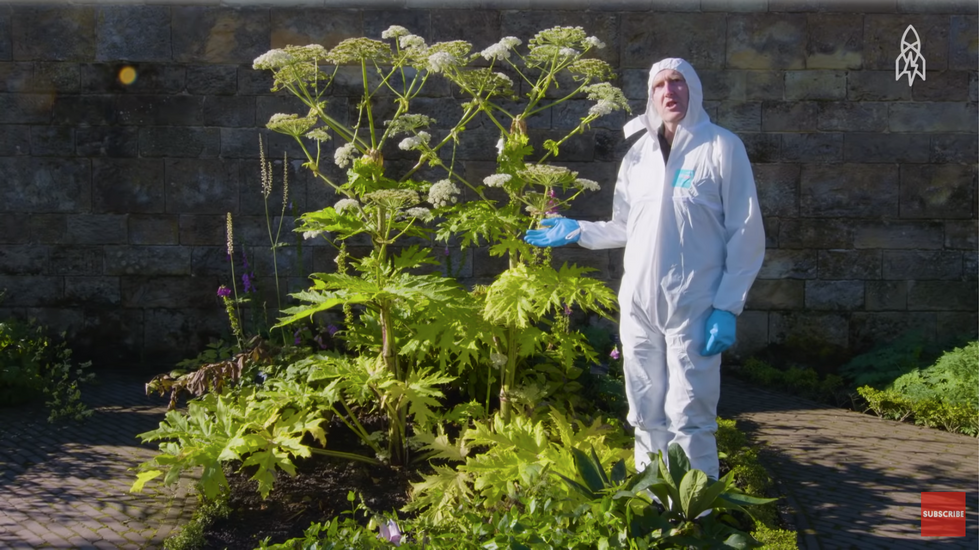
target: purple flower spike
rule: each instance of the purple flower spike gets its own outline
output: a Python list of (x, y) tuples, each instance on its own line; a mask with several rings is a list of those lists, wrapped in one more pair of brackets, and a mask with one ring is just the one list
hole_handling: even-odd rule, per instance
[(339, 329), (335, 325), (329, 324), (326, 328), (327, 333), (332, 337)]
[(243, 273), (242, 278), (244, 292), (247, 293), (254, 291), (254, 286), (252, 282), (252, 277), (247, 273)]
[(249, 262), (248, 264), (247, 256), (243, 245), (242, 251), (242, 255), (243, 269), (248, 272), (249, 266)]
[(217, 296), (218, 296), (223, 298), (230, 297), (232, 293), (231, 289), (223, 285), (218, 288), (217, 292)]
[(301, 343), (301, 338), (300, 336), (302, 329), (297, 329), (294, 333), (294, 344), (296, 345), (300, 345)]
[(387, 541), (391, 543), (395, 546), (400, 546), (402, 535), (399, 528), (394, 520), (389, 520), (379, 526), (379, 538)]
[(620, 353), (617, 348), (613, 348), (609, 355), (613, 360), (618, 360), (620, 357)]
[(564, 315), (567, 317), (571, 315), (572, 313), (572, 311), (569, 305), (565, 303), (564, 308)]

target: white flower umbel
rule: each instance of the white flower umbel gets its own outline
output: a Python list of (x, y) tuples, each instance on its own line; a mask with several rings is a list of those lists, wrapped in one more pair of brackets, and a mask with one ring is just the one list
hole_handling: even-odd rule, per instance
[(437, 208), (448, 206), (457, 202), (457, 196), (461, 191), (454, 183), (447, 179), (443, 179), (433, 184), (430, 188), (428, 194), (428, 202)]
[(600, 185), (596, 181), (584, 178), (576, 178), (573, 183), (577, 187), (591, 191), (600, 191)]
[(315, 238), (324, 233), (324, 231), (322, 230), (315, 230), (313, 231), (307, 231), (303, 232), (303, 237), (306, 241), (307, 240)]
[(382, 38), (387, 39), (395, 39), (411, 34), (406, 28), (398, 25), (393, 25), (389, 27), (389, 28), (382, 32)]
[(512, 179), (512, 175), (508, 174), (494, 174), (486, 177), (483, 181), (486, 186), (491, 187), (501, 187)]
[(256, 58), (253, 62), (253, 69), (260, 70), (278, 70), (296, 61), (294, 56), (281, 49), (273, 49)]
[(451, 67), (457, 65), (456, 57), (448, 52), (442, 51), (431, 54), (428, 58), (429, 71), (436, 73), (440, 73)]
[(356, 147), (353, 143), (349, 142), (335, 150), (334, 159), (336, 165), (341, 168), (346, 168), (356, 157), (359, 153)]
[(602, 49), (606, 47), (606, 44), (594, 36), (589, 36), (591, 37), (586, 38), (584, 42), (589, 46), (598, 49)]
[(270, 119), (266, 126), (272, 130), (281, 133), (294, 136), (299, 136), (305, 133), (316, 124), (316, 117), (305, 117), (301, 118), (296, 114), (292, 114), (276, 113), (270, 117)]
[(412, 217), (417, 218), (424, 220), (428, 220), (432, 217), (431, 210), (427, 208), (423, 207), (413, 207), (407, 209), (405, 213), (408, 217)]
[(316, 128), (311, 130), (305, 134), (305, 137), (321, 142), (329, 141), (330, 137), (326, 129), (324, 128)]
[(431, 138), (429, 133), (421, 130), (416, 136), (405, 138), (399, 144), (399, 149), (407, 151), (419, 148), (424, 144), (427, 145)]
[(357, 209), (359, 205), (357, 201), (353, 199), (346, 198), (338, 201), (334, 206), (335, 212), (342, 213), (347, 210), (353, 209)]
[(616, 104), (610, 100), (601, 100), (591, 107), (588, 112), (589, 115), (598, 116), (602, 116), (606, 115), (610, 113), (616, 108)]
[(488, 47), (481, 52), (481, 54), (486, 60), (490, 60), (494, 59), (502, 61), (507, 59), (510, 57), (512, 49), (521, 44), (521, 40), (515, 37), (510, 36), (502, 39), (498, 42)]
[(423, 38), (417, 35), (411, 34), (399, 37), (399, 45), (402, 49), (421, 48), (425, 47), (425, 42)]
[(569, 57), (573, 57), (578, 56), (580, 52), (572, 48), (565, 47), (560, 49), (558, 53), (562, 56)]

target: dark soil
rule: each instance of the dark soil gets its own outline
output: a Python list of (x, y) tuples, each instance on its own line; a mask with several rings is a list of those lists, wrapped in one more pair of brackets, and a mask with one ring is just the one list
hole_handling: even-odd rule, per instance
[(230, 473), (228, 477), (231, 492), (228, 504), (232, 511), (227, 518), (215, 520), (204, 532), (208, 549), (251, 550), (259, 546), (260, 542), (268, 536), (270, 543), (280, 543), (292, 538), (302, 537), (305, 530), (313, 523), (327, 521), (353, 508), (347, 497), (349, 490), (363, 496), (363, 501), (368, 508), (379, 513), (397, 511), (407, 502), (410, 476), (405, 469), (342, 460), (316, 455), (311, 458), (297, 461), (297, 474), (294, 478), (283, 473), (278, 477), (273, 491), (263, 501), (248, 473)]

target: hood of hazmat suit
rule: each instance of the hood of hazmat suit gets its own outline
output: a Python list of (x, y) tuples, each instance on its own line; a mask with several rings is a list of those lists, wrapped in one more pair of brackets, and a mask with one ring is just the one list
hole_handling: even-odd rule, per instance
[[(630, 148), (621, 165), (614, 193), (612, 219), (607, 222), (581, 222), (580, 245), (592, 249), (625, 247), (624, 274), (619, 295), (621, 314), (631, 310), (658, 332), (693, 329), (692, 322), (701, 322), (712, 307), (740, 315), (750, 287), (762, 265), (765, 248), (764, 232), (751, 167), (741, 140), (731, 132), (712, 123), (703, 107), (702, 83), (691, 65), (682, 59), (668, 58), (653, 65), (649, 74), (647, 111), (624, 126), (627, 137), (645, 130), (644, 135)], [(652, 85), (656, 74), (671, 68), (682, 74), (689, 90), (688, 110), (675, 132), (668, 159), (665, 164), (657, 135), (662, 122), (653, 101)]]

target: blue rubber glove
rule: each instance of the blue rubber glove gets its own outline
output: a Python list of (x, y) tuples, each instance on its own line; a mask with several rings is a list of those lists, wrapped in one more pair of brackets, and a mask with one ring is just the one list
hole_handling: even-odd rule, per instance
[(524, 239), (529, 244), (540, 247), (555, 247), (567, 244), (578, 242), (581, 232), (579, 223), (573, 219), (560, 218), (547, 218), (541, 221), (540, 226), (550, 228), (546, 229), (529, 230)]
[(705, 326), (705, 346), (700, 352), (702, 356), (709, 356), (718, 354), (724, 351), (734, 344), (736, 339), (736, 316), (730, 312), (723, 310), (714, 309), (707, 319)]

